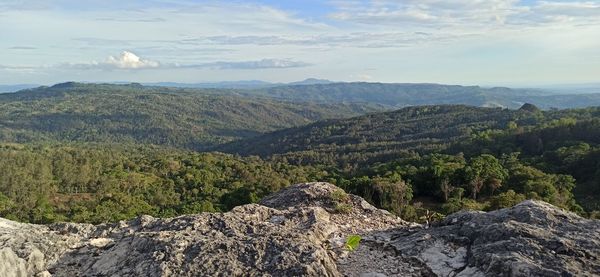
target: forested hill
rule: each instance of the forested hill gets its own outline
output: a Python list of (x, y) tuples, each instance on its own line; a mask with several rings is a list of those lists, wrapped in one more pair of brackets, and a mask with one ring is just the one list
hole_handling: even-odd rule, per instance
[[(266, 97), (252, 91), (147, 87), (139, 85), (109, 85), (67, 83), (0, 95), (0, 216), (31, 222), (52, 222), (66, 219), (87, 222), (103, 222), (129, 218), (142, 214), (165, 216), (204, 211), (226, 211), (237, 205), (255, 202), (262, 197), (292, 183), (319, 180), (328, 181), (406, 219), (418, 219), (432, 215), (430, 209), (446, 214), (463, 209), (489, 210), (510, 206), (523, 199), (538, 199), (589, 216), (600, 217), (600, 172), (600, 108), (565, 110), (541, 110), (535, 105), (524, 105), (519, 109), (488, 108), (459, 105), (414, 106), (386, 112), (377, 112), (383, 107), (368, 103), (306, 103)], [(226, 151), (237, 155), (193, 152), (187, 149)], [(249, 155), (258, 154), (264, 157), (241, 157), (236, 154)]]
[(216, 90), (194, 90), (147, 87), (135, 84), (125, 85), (65, 83), (49, 87), (43, 87), (0, 95), (0, 141), (7, 142), (75, 141), (113, 143), (145, 143), (197, 149), (236, 139), (251, 137), (261, 133), (283, 128), (304, 125), (320, 119), (346, 117), (378, 110), (375, 106), (357, 104), (337, 105), (295, 103), (235, 95), (235, 92)]
[(252, 139), (237, 141), (223, 146), (219, 149), (227, 152), (251, 155), (270, 156), (276, 154), (285, 154), (287, 158), (303, 163), (352, 161), (371, 162), (387, 159), (395, 155), (412, 150), (430, 150), (441, 149), (453, 142), (463, 139), (475, 133), (490, 129), (503, 129), (512, 121), (516, 120), (525, 124), (531, 124), (535, 119), (535, 115), (529, 112), (496, 108), (485, 108), (457, 105), (442, 105), (440, 106), (424, 106), (404, 108), (396, 111), (371, 114), (352, 118), (320, 121), (309, 125), (272, 132)]
[(600, 94), (576, 94), (562, 95), (535, 89), (513, 89), (500, 87), (494, 88), (484, 88), (477, 86), (467, 86), (434, 84), (370, 83), (358, 82), (360, 83), (339, 83), (279, 86), (261, 89), (246, 93), (252, 95), (261, 95), (291, 101), (306, 101), (318, 103), (352, 103), (356, 102), (369, 103), (374, 103), (396, 108), (400, 107), (421, 105), (460, 104), (473, 106), (492, 107), (502, 107), (516, 109), (525, 103), (532, 103), (544, 109), (557, 108), (574, 108), (600, 105)]
[(421, 106), (404, 108), (396, 111), (376, 113), (345, 119), (334, 119), (321, 121), (304, 126), (275, 131), (250, 139), (232, 142), (217, 148), (222, 151), (247, 155), (259, 155), (265, 157), (276, 155), (285, 157), (288, 161), (303, 164), (323, 163), (328, 164), (342, 164), (346, 162), (364, 164), (394, 159), (409, 152), (428, 153), (435, 151), (441, 151), (457, 143), (480, 138), (489, 138), (505, 131), (517, 130), (522, 133), (531, 128), (541, 128), (556, 121), (572, 121), (593, 119), (599, 116), (600, 109), (594, 108), (571, 110), (540, 111), (533, 105), (527, 104), (516, 110), (455, 105)]
[[(506, 204), (509, 199), (531, 198), (544, 200), (570, 209), (579, 210), (570, 191), (587, 211), (600, 210), (600, 203), (597, 199), (600, 194), (600, 108), (542, 111), (533, 105), (527, 104), (517, 110), (450, 105), (411, 107), (392, 112), (377, 113), (345, 119), (320, 121), (306, 126), (272, 132), (253, 139), (234, 142), (221, 147), (222, 151), (262, 156), (269, 159), (300, 165), (324, 165), (333, 167), (342, 172), (352, 172), (353, 179), (347, 183), (350, 188), (361, 182), (370, 183), (364, 176), (372, 177), (401, 178), (411, 184), (415, 196), (436, 197), (447, 203), (448, 211), (469, 207), (460, 194), (453, 201), (449, 193), (459, 187), (472, 193), (472, 199), (477, 199), (476, 195), (483, 184), (487, 184), (487, 194), (490, 198), (496, 191), (496, 186), (504, 184), (504, 200), (495, 199)], [(491, 170), (483, 182), (469, 180), (469, 171), (475, 168)], [(347, 181), (338, 178), (338, 185)]]

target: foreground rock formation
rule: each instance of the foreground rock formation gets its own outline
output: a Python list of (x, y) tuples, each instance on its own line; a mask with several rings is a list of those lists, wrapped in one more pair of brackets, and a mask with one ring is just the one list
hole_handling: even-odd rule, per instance
[[(590, 276), (600, 274), (600, 222), (585, 219), (542, 202), (526, 201), (512, 208), (487, 213), (479, 212), (462, 212), (454, 214), (428, 228), (418, 224), (406, 222), (384, 211), (376, 209), (359, 197), (342, 193), (337, 187), (326, 183), (311, 183), (292, 186), (264, 199), (260, 204), (245, 205), (223, 214), (206, 213), (159, 220), (146, 215), (127, 222), (98, 225), (64, 223), (45, 226), (17, 223), (0, 218), (0, 276), (303, 276)], [(356, 251), (347, 251), (344, 244), (350, 234), (360, 234), (363, 239)]]

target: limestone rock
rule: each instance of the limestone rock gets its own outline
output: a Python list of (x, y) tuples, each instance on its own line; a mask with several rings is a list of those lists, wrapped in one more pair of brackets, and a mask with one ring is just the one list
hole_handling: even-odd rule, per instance
[(409, 258), (415, 258), (436, 275), (441, 276), (594, 276), (600, 274), (600, 221), (585, 219), (543, 202), (528, 200), (513, 207), (487, 213), (479, 212), (461, 212), (451, 215), (431, 228), (411, 232), (404, 230), (389, 230), (377, 235), (381, 237), (393, 237), (387, 243), (387, 247), (395, 251), (397, 255)]
[[(478, 212), (460, 212), (452, 215), (428, 228), (404, 221), (385, 211), (377, 209), (355, 195), (342, 195), (344, 200), (339, 200), (339, 189), (328, 183), (306, 183), (292, 186), (264, 199), (261, 203), (241, 206), (226, 213), (206, 213), (162, 219), (145, 216), (117, 223), (99, 225), (64, 223), (45, 226), (19, 223), (0, 219), (0, 276), (297, 276), (591, 276), (600, 274), (600, 222), (585, 219), (542, 202), (526, 201), (514, 207), (488, 213)], [(349, 234), (360, 234), (363, 239), (357, 250), (350, 252), (343, 246)], [(336, 201), (343, 201), (346, 206), (343, 210), (335, 209)]]

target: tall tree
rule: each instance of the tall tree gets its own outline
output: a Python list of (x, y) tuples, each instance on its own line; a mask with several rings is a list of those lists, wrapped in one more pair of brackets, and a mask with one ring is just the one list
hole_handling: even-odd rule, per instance
[(471, 190), (472, 198), (477, 200), (477, 196), (481, 189), (486, 185), (496, 188), (500, 187), (504, 179), (508, 178), (508, 173), (507, 171), (494, 156), (487, 154), (482, 154), (482, 155), (472, 158), (465, 170), (466, 179), (467, 179)]

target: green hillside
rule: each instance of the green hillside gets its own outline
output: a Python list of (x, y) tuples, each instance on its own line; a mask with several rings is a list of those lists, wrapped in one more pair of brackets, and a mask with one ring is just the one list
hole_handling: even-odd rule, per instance
[[(360, 194), (373, 193), (355, 188), (357, 182), (367, 184), (380, 177), (398, 178), (410, 184), (414, 197), (433, 197), (442, 203), (453, 204), (445, 211), (453, 211), (462, 207), (479, 207), (477, 203), (464, 202), (462, 193), (450, 203), (451, 194), (457, 189), (472, 194), (472, 199), (478, 199), (493, 207), (498, 207), (497, 201), (504, 203), (511, 197), (540, 199), (571, 209), (576, 209), (571, 192), (588, 211), (599, 210), (600, 180), (598, 157), (600, 157), (600, 108), (541, 111), (532, 105), (524, 105), (520, 110), (459, 106), (426, 106), (405, 108), (397, 111), (372, 114), (346, 119), (320, 121), (306, 126), (276, 131), (248, 140), (237, 141), (221, 146), (220, 150), (248, 155), (259, 155), (265, 158), (300, 165), (321, 165), (333, 167), (341, 174), (335, 181), (339, 184), (347, 184), (347, 188)], [(497, 168), (477, 182), (472, 175), (474, 166), (483, 172), (489, 169)], [(502, 199), (494, 198), (496, 193), (508, 193)], [(476, 195), (483, 192), (483, 200)], [(472, 186), (479, 183), (479, 187)]]
[(0, 140), (7, 142), (77, 141), (85, 142), (138, 143), (165, 145), (193, 149), (204, 149), (209, 146), (237, 139), (255, 136), (261, 133), (283, 128), (303, 125), (320, 119), (344, 117), (361, 114), (379, 109), (374, 105), (349, 104), (345, 105), (301, 104), (249, 97), (236, 96), (232, 91), (175, 89), (152, 87), (145, 87), (138, 85), (110, 85), (66, 83), (48, 87), (44, 87), (0, 95)]
[[(254, 92), (231, 90), (162, 88), (137, 85), (110, 85), (67, 83), (0, 95), (0, 179), (0, 217), (40, 223), (67, 220), (86, 222), (109, 222), (144, 214), (168, 216), (205, 211), (226, 211), (237, 205), (256, 202), (262, 197), (295, 182), (328, 181), (364, 198), (381, 208), (387, 209), (409, 220), (426, 220), (462, 209), (492, 210), (512, 205), (523, 199), (539, 199), (590, 217), (600, 217), (600, 170), (600, 108), (561, 110), (541, 110), (534, 105), (525, 105), (520, 109), (489, 108), (460, 105), (434, 105), (407, 107), (394, 111), (380, 112), (383, 106), (372, 103), (322, 103), (327, 101), (316, 101), (310, 104), (258, 95)], [(220, 151), (229, 153), (200, 153), (194, 151)]]
[(410, 107), (391, 112), (378, 113), (345, 119), (326, 120), (299, 127), (277, 131), (249, 139), (233, 142), (217, 148), (222, 151), (247, 155), (259, 155), (265, 157), (273, 155), (284, 155), (288, 160), (303, 163), (330, 163), (351, 162), (370, 163), (387, 160), (411, 151), (426, 152), (441, 150), (454, 143), (480, 132), (492, 129), (503, 129), (512, 121), (517, 121), (523, 124), (533, 124), (537, 121), (535, 115), (527, 112), (496, 108), (484, 108), (455, 105), (429, 106)]
[(65, 220), (81, 222), (107, 222), (128, 219), (141, 214), (146, 214), (163, 217), (202, 212), (226, 211), (238, 205), (255, 202), (262, 197), (291, 184), (322, 178), (323, 172), (306, 167), (298, 167), (280, 163), (269, 163), (257, 158), (241, 158), (230, 155), (192, 152), (151, 146), (79, 144), (51, 146), (45, 145), (0, 144), (0, 217), (27, 222), (45, 223)]

